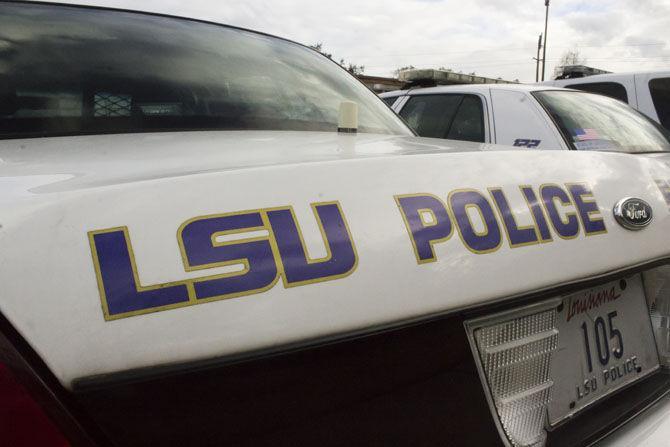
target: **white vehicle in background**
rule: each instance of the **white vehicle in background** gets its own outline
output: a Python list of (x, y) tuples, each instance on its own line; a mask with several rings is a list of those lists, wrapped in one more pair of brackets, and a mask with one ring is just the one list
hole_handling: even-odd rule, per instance
[[(599, 441), (650, 447), (667, 438), (670, 385), (670, 171), (662, 142), (651, 143), (654, 128), (640, 127), (639, 149), (657, 156), (577, 151), (540, 151), (415, 137), (403, 121), (345, 69), (306, 46), (265, 34), (198, 20), (101, 8), (31, 2), (0, 2), (0, 447), (199, 447), (484, 446), (543, 447), (591, 445)], [(483, 121), (507, 97), (509, 122), (542, 119), (542, 108), (523, 108), (539, 93), (518, 89), (460, 96), (454, 135), (499, 139), (503, 128)], [(558, 109), (583, 94), (556, 90), (546, 100)], [(548, 126), (544, 131), (560, 145), (560, 132)]]
[(603, 74), (583, 77), (557, 80), (544, 82), (540, 84), (575, 89), (609, 96), (627, 103), (632, 107), (638, 110), (664, 126), (666, 129), (670, 129), (670, 71), (649, 71), (651, 72), (619, 73)]
[(386, 93), (379, 95), (419, 136), (499, 144), (538, 149), (567, 150), (595, 150), (634, 153), (664, 151), (670, 151), (670, 133), (657, 123), (620, 101), (601, 95), (549, 86), (506, 84), (481, 84), (477, 85), (458, 85), (421, 88)]

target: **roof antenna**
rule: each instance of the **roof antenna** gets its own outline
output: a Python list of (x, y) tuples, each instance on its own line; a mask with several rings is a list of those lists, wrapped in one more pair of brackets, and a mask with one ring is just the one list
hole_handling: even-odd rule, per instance
[(356, 102), (350, 101), (342, 101), (340, 104), (339, 113), (338, 132), (343, 133), (357, 133), (358, 123), (358, 106)]

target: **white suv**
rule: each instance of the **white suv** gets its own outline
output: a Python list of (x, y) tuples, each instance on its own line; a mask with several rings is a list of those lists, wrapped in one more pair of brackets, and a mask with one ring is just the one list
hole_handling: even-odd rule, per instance
[(622, 100), (661, 124), (666, 128), (670, 130), (670, 71), (654, 71), (656, 72), (617, 73), (589, 76), (588, 77), (548, 81), (541, 84), (575, 89), (602, 94)]

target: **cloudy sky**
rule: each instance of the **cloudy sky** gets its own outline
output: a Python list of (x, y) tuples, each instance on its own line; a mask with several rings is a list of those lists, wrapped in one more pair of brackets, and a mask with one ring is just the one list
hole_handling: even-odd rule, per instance
[[(467, 73), (475, 72), (485, 76), (534, 82), (537, 40), (544, 27), (544, 0), (536, 0), (207, 0), (119, 0), (89, 1), (85, 3), (161, 12), (211, 20), (270, 33), (308, 44), (320, 42), (333, 57), (364, 65), (366, 74), (387, 76), (400, 66), (431, 67), (446, 67)], [(577, 49), (589, 65), (612, 71), (670, 68), (670, 0), (551, 0), (547, 60), (548, 75), (565, 51)]]

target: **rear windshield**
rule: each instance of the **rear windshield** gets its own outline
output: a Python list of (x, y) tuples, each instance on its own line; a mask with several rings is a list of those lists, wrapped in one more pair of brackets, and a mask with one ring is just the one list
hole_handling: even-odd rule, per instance
[(134, 13), (76, 7), (35, 4), (0, 3), (0, 138), (78, 134), (182, 130), (224, 129), (336, 131), (338, 122), (339, 106), (344, 99), (358, 103), (359, 132), (411, 135), (410, 131), (388, 107), (362, 84), (339, 66), (313, 50), (284, 40), (228, 27), (189, 20)]
[(543, 104), (557, 124), (566, 138), (575, 149), (637, 153), (670, 151), (670, 134), (655, 122), (622, 102), (605, 96), (581, 92), (561, 91), (543, 91), (534, 93), (535, 97)]

